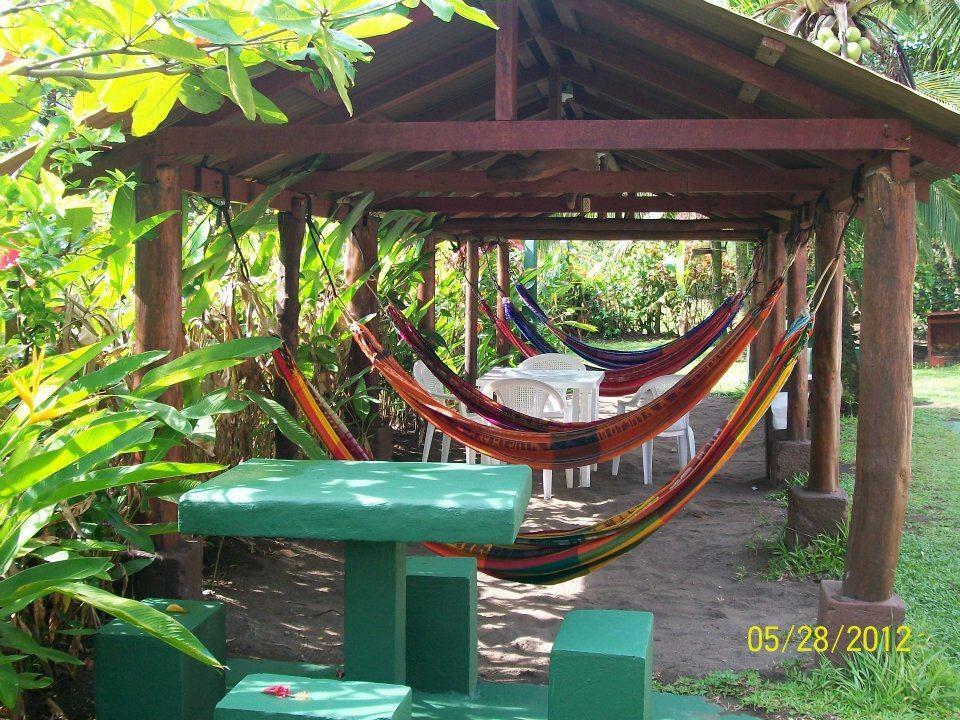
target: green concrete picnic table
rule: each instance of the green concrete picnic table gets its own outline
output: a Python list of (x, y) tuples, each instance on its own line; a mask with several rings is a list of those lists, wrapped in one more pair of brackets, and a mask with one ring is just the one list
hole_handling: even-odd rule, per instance
[(331, 540), (344, 541), (344, 669), (346, 679), (405, 684), (405, 543), (416, 542), (504, 544), (514, 542), (531, 496), (531, 472), (528, 467), (430, 463), (249, 460), (180, 497), (179, 526), (184, 534)]

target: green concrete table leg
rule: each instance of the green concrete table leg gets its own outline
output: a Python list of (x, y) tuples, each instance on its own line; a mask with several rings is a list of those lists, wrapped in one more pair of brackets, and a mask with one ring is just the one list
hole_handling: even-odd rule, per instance
[(406, 590), (405, 545), (401, 543), (347, 541), (344, 545), (345, 573), (344, 604), (344, 670), (346, 679), (405, 685)]

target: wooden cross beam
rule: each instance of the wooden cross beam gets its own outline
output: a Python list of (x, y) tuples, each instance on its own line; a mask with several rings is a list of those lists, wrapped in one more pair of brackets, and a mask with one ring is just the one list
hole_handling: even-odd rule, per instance
[(648, 196), (642, 197), (599, 196), (595, 197), (572, 195), (547, 197), (399, 197), (373, 204), (372, 209), (377, 211), (400, 210), (413, 210), (453, 215), (464, 213), (563, 213), (576, 212), (600, 214), (626, 212), (690, 212), (704, 215), (725, 214), (757, 216), (765, 212), (790, 210), (797, 204), (775, 198), (759, 197), (735, 197), (716, 195), (701, 197)]
[(441, 231), (453, 234), (471, 234), (483, 236), (536, 237), (539, 232), (561, 232), (573, 237), (579, 232), (600, 233), (615, 231), (628, 233), (633, 232), (644, 234), (668, 233), (672, 234), (695, 233), (714, 233), (718, 240), (725, 233), (751, 232), (755, 234), (768, 231), (777, 227), (779, 223), (776, 219), (718, 219), (696, 220), (633, 219), (532, 218), (486, 218), (449, 219), (440, 227)]
[(319, 153), (438, 152), (529, 152), (541, 150), (692, 150), (705, 151), (744, 150), (843, 151), (847, 150), (906, 151), (910, 149), (910, 121), (887, 119), (703, 119), (695, 120), (638, 120), (419, 122), (265, 126), (246, 124), (225, 128), (172, 126), (157, 132), (156, 156), (209, 155), (231, 155), (241, 148), (246, 155), (280, 154), (306, 156)]
[(817, 193), (848, 177), (846, 171), (815, 170), (731, 171), (697, 171), (683, 172), (641, 171), (612, 172), (600, 171), (574, 171), (528, 182), (498, 182), (491, 179), (482, 171), (334, 171), (314, 173), (291, 189), (303, 193), (340, 192), (366, 192), (387, 193), (424, 192), (470, 194), (503, 192), (561, 194), (569, 193), (614, 194), (643, 192), (681, 194), (705, 193)]

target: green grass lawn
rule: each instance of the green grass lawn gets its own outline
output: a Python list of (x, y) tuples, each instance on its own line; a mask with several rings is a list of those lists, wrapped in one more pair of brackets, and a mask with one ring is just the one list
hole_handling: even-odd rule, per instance
[[(908, 606), (907, 624), (913, 629), (913, 651), (908, 654), (863, 655), (855, 657), (848, 667), (838, 669), (826, 664), (813, 668), (796, 665), (785, 667), (787, 680), (777, 681), (763, 678), (757, 673), (718, 672), (702, 678), (681, 679), (670, 688), (675, 691), (717, 696), (785, 718), (813, 718), (828, 720), (943, 720), (960, 718), (960, 368), (915, 369), (915, 410), (911, 490), (895, 588)], [(789, 571), (802, 575), (820, 571), (835, 575), (841, 570), (842, 543), (824, 542), (809, 554), (787, 556), (775, 541), (766, 546), (773, 549), (768, 577), (777, 578)], [(843, 419), (841, 455), (844, 464), (855, 461), (856, 418)], [(853, 477), (844, 476), (844, 485), (852, 492)], [(796, 582), (788, 577), (780, 582)]]

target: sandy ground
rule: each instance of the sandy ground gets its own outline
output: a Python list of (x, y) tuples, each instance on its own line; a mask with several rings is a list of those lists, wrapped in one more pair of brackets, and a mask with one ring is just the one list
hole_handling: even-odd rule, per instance
[[(587, 577), (550, 587), (536, 587), (480, 578), (480, 675), (487, 680), (545, 681), (551, 645), (564, 614), (575, 608), (645, 609), (655, 614), (655, 670), (665, 680), (723, 669), (773, 669), (784, 657), (750, 654), (746, 644), (746, 632), (752, 624), (786, 626), (811, 622), (816, 617), (817, 587), (813, 581), (763, 581), (758, 575), (766, 560), (751, 544), (752, 539), (770, 536), (784, 512), (767, 496), (771, 489), (763, 485), (762, 431), (757, 429), (721, 472), (679, 516), (638, 548)], [(259, 541), (249, 546), (233, 540), (220, 553), (210, 591), (229, 606), (228, 637), (231, 654), (330, 663), (341, 661), (342, 599), (342, 556), (338, 544)], [(567, 490), (561, 472), (556, 475), (553, 501), (545, 504), (538, 496), (529, 507), (526, 526), (530, 529), (580, 524), (615, 513), (637, 502), (652, 489), (643, 486), (639, 452), (624, 458), (618, 478), (611, 477), (609, 462), (594, 473), (592, 488)], [(693, 412), (692, 421), (699, 443), (710, 437), (734, 404), (727, 398), (712, 395)], [(676, 469), (675, 441), (662, 440), (655, 444), (654, 487), (662, 485)]]

